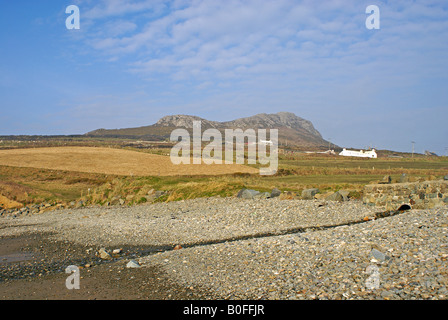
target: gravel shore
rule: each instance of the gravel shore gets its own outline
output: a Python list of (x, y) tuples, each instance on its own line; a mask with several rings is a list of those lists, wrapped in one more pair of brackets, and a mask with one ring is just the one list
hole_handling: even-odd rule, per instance
[[(204, 198), (184, 201), (128, 207), (87, 208), (47, 212), (42, 214), (0, 218), (0, 237), (5, 238), (25, 234), (46, 234), (54, 241), (86, 248), (89, 255), (80, 260), (84, 265), (99, 248), (113, 249), (126, 247), (133, 248), (133, 256), (123, 256), (123, 260), (134, 258), (140, 263), (139, 273), (156, 268), (180, 287), (199, 292), (208, 299), (446, 299), (448, 276), (448, 207), (426, 210), (409, 210), (393, 216), (378, 218), (382, 209), (364, 206), (358, 201), (339, 202), (312, 200), (295, 200), (265, 199), (249, 200), (234, 198)], [(175, 245), (180, 245), (183, 249), (173, 250)], [(139, 254), (137, 248), (144, 248)]]
[(120, 245), (124, 244), (135, 245), (171, 246), (179, 244), (183, 246), (264, 234), (276, 234), (302, 228), (330, 226), (360, 221), (367, 217), (373, 218), (380, 209), (367, 207), (356, 201), (346, 202), (337, 202), (325, 201), (264, 199), (250, 200), (234, 198), (220, 198), (216, 197), (129, 207), (99, 207), (76, 209), (57, 210), (36, 215), (19, 216), (15, 218), (7, 217), (0, 219), (0, 227), (4, 236), (12, 235), (21, 232), (53, 232), (55, 239), (83, 244), (100, 245)]

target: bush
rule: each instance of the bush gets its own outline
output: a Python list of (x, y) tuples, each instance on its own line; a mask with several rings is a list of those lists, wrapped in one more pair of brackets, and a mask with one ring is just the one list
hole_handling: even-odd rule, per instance
[(145, 203), (147, 202), (147, 198), (145, 197), (141, 197), (137, 202), (138, 204)]

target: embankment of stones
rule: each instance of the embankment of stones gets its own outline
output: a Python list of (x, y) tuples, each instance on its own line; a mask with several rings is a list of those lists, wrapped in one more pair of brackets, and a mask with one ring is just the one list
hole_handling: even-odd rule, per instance
[(378, 184), (366, 185), (364, 188), (363, 203), (370, 206), (378, 206), (385, 207), (386, 210), (397, 210), (403, 205), (408, 205), (413, 209), (426, 209), (448, 205), (448, 181), (444, 180), (434, 180), (436, 181), (430, 181), (405, 183), (383, 184)]

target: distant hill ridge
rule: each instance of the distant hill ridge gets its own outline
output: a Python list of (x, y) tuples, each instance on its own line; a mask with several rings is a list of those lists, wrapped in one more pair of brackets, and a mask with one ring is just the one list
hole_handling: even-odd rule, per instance
[(263, 113), (252, 116), (224, 122), (212, 121), (195, 116), (189, 115), (169, 115), (162, 118), (152, 125), (135, 128), (113, 129), (98, 129), (85, 134), (88, 136), (103, 136), (155, 140), (162, 140), (169, 139), (171, 132), (176, 128), (185, 128), (190, 131), (193, 126), (193, 121), (201, 121), (202, 129), (215, 128), (219, 130), (239, 128), (245, 130), (250, 128), (255, 129), (279, 129), (279, 143), (284, 145), (287, 144), (291, 146), (318, 149), (328, 149), (328, 141), (324, 140), (320, 132), (316, 130), (310, 121), (297, 116), (293, 113), (287, 112), (279, 112), (274, 114), (269, 114)]

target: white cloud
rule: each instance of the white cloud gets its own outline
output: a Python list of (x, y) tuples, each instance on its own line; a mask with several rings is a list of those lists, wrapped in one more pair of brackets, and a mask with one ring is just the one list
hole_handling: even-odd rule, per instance
[[(432, 1), (430, 7), (421, 2), (412, 3), (400, 1), (385, 4), (380, 2), (383, 28), (376, 33), (368, 33), (364, 28), (365, 7), (357, 1), (328, 1), (324, 2), (306, 1), (240, 1), (236, 0), (224, 1), (121, 1), (100, 1), (84, 15), (98, 22), (88, 40), (92, 47), (105, 55), (127, 57), (133, 72), (152, 74), (179, 80), (190, 78), (200, 81), (254, 75), (266, 76), (261, 72), (284, 74), (293, 79), (295, 75), (291, 72), (315, 70), (309, 77), (319, 79), (338, 76), (330, 71), (341, 70), (341, 66), (370, 73), (381, 67), (403, 72), (409, 67), (415, 72), (412, 62), (425, 60), (427, 52), (435, 50), (440, 54), (432, 61), (424, 62), (429, 71), (434, 69), (435, 62), (440, 63), (445, 59), (440, 53), (448, 47), (440, 41), (440, 34), (448, 29), (448, 21), (442, 19), (447, 10), (440, 10), (441, 2)], [(145, 23), (133, 21), (134, 15), (152, 13), (153, 18)], [(100, 18), (119, 16), (119, 20), (113, 20), (104, 24)], [(155, 10), (161, 15), (155, 17)], [(106, 33), (100, 29), (110, 29)]]
[[(83, 13), (83, 17), (89, 19), (101, 19), (113, 17), (122, 16), (128, 14), (136, 13), (148, 10), (158, 11), (162, 10), (165, 6), (164, 1), (160, 0), (134, 0), (102, 0), (98, 1), (94, 1), (95, 5)], [(89, 5), (93, 1), (86, 1), (82, 4)]]
[[(237, 113), (245, 108), (254, 108), (258, 111), (287, 107), (294, 112), (294, 105), (313, 106), (312, 110), (297, 110), (318, 119), (323, 114), (329, 114), (329, 120), (342, 122), (348, 113), (361, 119), (365, 110), (397, 110), (401, 112), (409, 106), (422, 110), (426, 107), (416, 105), (419, 95), (424, 94), (422, 87), (441, 86), (440, 81), (446, 81), (447, 55), (448, 8), (444, 1), (380, 1), (378, 5), (381, 11), (381, 29), (374, 31), (365, 29), (365, 9), (371, 1), (304, 1), (282, 0), (277, 1), (243, 0), (216, 1), (212, 0), (138, 1), (105, 1), (85, 3), (90, 9), (84, 14), (90, 32), (86, 36), (86, 41), (94, 51), (115, 61), (126, 60), (125, 68), (146, 80), (166, 84), (166, 92), (175, 92), (180, 87), (187, 92), (210, 92), (208, 97), (185, 98), (185, 105), (195, 105), (204, 109), (209, 105), (226, 105)], [(439, 93), (428, 98), (427, 106), (433, 108), (447, 94)], [(353, 124), (359, 129), (363, 125)]]

